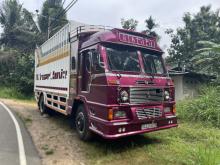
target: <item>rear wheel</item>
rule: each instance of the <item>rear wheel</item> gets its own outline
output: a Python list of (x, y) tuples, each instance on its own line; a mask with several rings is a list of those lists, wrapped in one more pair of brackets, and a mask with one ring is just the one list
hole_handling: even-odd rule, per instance
[(75, 118), (75, 126), (77, 133), (79, 136), (81, 140), (86, 141), (90, 140), (92, 136), (92, 132), (89, 129), (89, 122), (88, 117), (83, 105), (79, 105), (77, 109), (76, 115)]
[(51, 115), (50, 111), (46, 106), (44, 102), (44, 99), (43, 95), (42, 95), (39, 100), (39, 104), (38, 102), (40, 112), (42, 116), (43, 115), (47, 114)]

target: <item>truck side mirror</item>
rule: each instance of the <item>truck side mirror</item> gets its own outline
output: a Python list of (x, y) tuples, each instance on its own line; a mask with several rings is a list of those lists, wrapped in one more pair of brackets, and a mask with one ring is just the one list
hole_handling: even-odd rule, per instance
[(75, 56), (72, 56), (71, 61), (72, 70), (75, 70), (76, 68), (76, 61)]

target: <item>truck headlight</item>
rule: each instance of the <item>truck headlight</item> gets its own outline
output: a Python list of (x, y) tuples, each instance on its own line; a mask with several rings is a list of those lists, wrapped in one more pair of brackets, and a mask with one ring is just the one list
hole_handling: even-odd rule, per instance
[(115, 112), (114, 115), (115, 118), (126, 118), (126, 112), (124, 111), (119, 110)]
[(169, 100), (170, 99), (170, 95), (169, 91), (165, 90), (164, 93), (164, 98), (165, 100)]
[(120, 92), (120, 99), (124, 102), (128, 101), (128, 92), (124, 90)]

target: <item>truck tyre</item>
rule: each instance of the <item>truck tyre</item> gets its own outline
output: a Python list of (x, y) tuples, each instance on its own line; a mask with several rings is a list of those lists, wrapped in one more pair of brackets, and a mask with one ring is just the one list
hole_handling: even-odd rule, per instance
[(40, 114), (42, 115), (47, 114), (47, 108), (44, 103), (44, 99), (43, 95), (42, 95), (39, 100), (39, 106)]
[(86, 141), (90, 140), (92, 137), (92, 133), (89, 129), (89, 123), (88, 116), (83, 105), (79, 105), (77, 109), (77, 111), (75, 117), (75, 126), (77, 133), (79, 136), (81, 140)]

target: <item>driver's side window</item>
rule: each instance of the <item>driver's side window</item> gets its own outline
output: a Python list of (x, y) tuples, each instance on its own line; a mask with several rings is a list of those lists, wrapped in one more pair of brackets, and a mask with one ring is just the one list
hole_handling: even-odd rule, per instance
[(103, 63), (103, 60), (98, 51), (94, 49), (93, 49), (90, 51), (92, 56), (91, 55), (92, 59), (92, 69), (93, 73), (97, 74), (98, 73), (104, 73), (104, 67), (100, 64)]
[(89, 72), (91, 72), (91, 53), (89, 52), (87, 52), (85, 56), (85, 60), (86, 70)]

